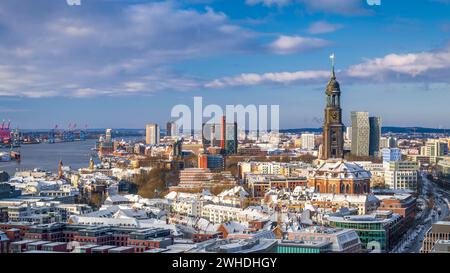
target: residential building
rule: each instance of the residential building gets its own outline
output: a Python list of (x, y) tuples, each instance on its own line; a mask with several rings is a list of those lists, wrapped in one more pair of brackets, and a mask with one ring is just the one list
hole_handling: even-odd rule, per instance
[(315, 135), (313, 134), (301, 134), (301, 143), (302, 149), (309, 150), (314, 150), (315, 148)]
[(156, 124), (147, 124), (146, 127), (146, 144), (149, 145), (155, 145), (159, 144), (160, 140), (160, 130), (158, 125)]

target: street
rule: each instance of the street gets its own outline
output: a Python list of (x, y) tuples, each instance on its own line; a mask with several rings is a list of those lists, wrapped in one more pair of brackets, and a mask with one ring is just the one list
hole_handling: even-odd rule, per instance
[[(422, 179), (421, 188), (421, 193), (418, 199), (418, 206), (422, 205), (423, 209), (416, 217), (415, 223), (402, 238), (396, 247), (390, 252), (397, 253), (419, 253), (422, 246), (422, 242), (427, 232), (435, 222), (445, 219), (450, 213), (449, 207), (450, 193), (429, 180), (426, 176), (427, 172), (421, 172), (420, 174)], [(428, 206), (433, 203), (432, 207)]]

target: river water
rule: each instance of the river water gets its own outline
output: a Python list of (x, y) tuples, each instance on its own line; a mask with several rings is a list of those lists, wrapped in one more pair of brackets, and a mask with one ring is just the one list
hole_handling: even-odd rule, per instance
[(89, 166), (89, 160), (91, 156), (96, 156), (96, 152), (91, 150), (91, 149), (95, 147), (96, 140), (92, 139), (89, 139), (85, 141), (72, 142), (49, 144), (47, 143), (23, 145), (20, 148), (21, 158), (21, 162), (19, 163), (15, 161), (5, 162), (0, 162), (0, 171), (5, 171), (12, 176), (17, 170), (28, 170), (36, 168), (39, 168), (54, 172), (57, 172), (58, 163), (61, 159), (64, 166), (69, 166), (73, 169), (76, 169)]

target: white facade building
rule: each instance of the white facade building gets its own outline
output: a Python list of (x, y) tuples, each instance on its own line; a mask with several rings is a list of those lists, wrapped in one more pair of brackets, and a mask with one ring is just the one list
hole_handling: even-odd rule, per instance
[(309, 150), (314, 150), (315, 148), (315, 138), (314, 134), (301, 134), (301, 141), (302, 149)]
[(391, 189), (412, 190), (417, 190), (418, 175), (418, 171), (419, 167), (417, 162), (409, 161), (398, 161), (396, 162), (390, 162), (386, 169), (385, 176), (385, 185)]

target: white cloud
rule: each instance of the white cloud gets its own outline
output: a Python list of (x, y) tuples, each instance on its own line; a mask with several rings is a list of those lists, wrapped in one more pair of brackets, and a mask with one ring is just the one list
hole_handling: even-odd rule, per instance
[(269, 7), (282, 7), (296, 4), (301, 5), (311, 12), (319, 12), (337, 14), (349, 16), (362, 15), (366, 15), (368, 12), (364, 8), (365, 0), (246, 0), (246, 5), (255, 5), (260, 4)]
[(241, 74), (235, 77), (226, 77), (219, 79), (214, 80), (206, 84), (205, 87), (210, 88), (219, 88), (241, 86), (249, 86), (269, 83), (287, 84), (292, 82), (303, 81), (310, 81), (329, 78), (327, 77), (331, 76), (329, 71), (298, 71), (294, 72), (286, 72), (266, 73), (262, 74), (252, 73), (247, 73)]
[(149, 93), (160, 91), (185, 90), (197, 85), (194, 79), (181, 73), (170, 72), (171, 65), (184, 60), (221, 54), (263, 50), (263, 46), (258, 46), (257, 34), (242, 28), (234, 23), (224, 14), (207, 8), (203, 11), (183, 8), (174, 1), (142, 4), (126, 4), (119, 1), (110, 3), (106, 6), (101, 4), (83, 5), (76, 9), (62, 5), (56, 8), (54, 0), (42, 0), (39, 5), (22, 4), (12, 0), (1, 0), (0, 9), (9, 11), (1, 13), (0, 22), (2, 30), (0, 34), (0, 59), (4, 65), (0, 68), (0, 96), (28, 96), (32, 97), (63, 96), (86, 96)]
[(394, 77), (399, 75), (410, 76), (410, 77), (427, 76), (432, 77), (433, 71), (445, 69), (450, 69), (450, 46), (438, 51), (416, 53), (402, 54), (390, 54), (380, 58), (370, 59), (362, 63), (350, 66), (347, 72), (348, 75), (352, 77), (362, 78), (373, 77), (379, 78)]
[(293, 1), (289, 0), (246, 0), (246, 4), (249, 5), (254, 5), (261, 4), (268, 7), (275, 6), (284, 6), (289, 4)]
[(302, 3), (309, 11), (314, 12), (320, 12), (337, 14), (349, 16), (360, 15), (364, 15), (368, 13), (364, 8), (365, 0), (305, 0), (297, 0), (297, 2)]
[(278, 54), (287, 54), (309, 50), (317, 48), (325, 47), (325, 46), (329, 45), (329, 42), (325, 40), (317, 38), (313, 38), (297, 36), (292, 36), (280, 35), (275, 41), (271, 43), (269, 47), (270, 47), (272, 51)]
[(329, 23), (325, 21), (317, 21), (319, 22), (315, 22), (310, 25), (307, 31), (312, 34), (317, 34), (333, 32), (337, 30), (342, 28), (344, 26), (341, 24), (335, 24)]
[[(446, 47), (438, 50), (418, 53), (398, 54), (389, 54), (380, 58), (368, 59), (361, 63), (349, 66), (348, 68), (341, 71), (337, 71), (339, 80), (345, 81), (347, 85), (364, 83), (367, 84), (372, 83), (376, 84), (385, 83), (423, 83), (428, 85), (447, 86), (450, 81), (449, 75), (450, 73), (450, 45)], [(307, 81), (324, 84), (326, 79), (330, 76), (329, 71), (298, 71), (296, 72), (281, 72), (257, 74), (258, 73), (244, 73), (234, 77), (225, 77), (213, 80), (206, 84), (205, 87), (212, 88), (220, 88), (258, 85), (275, 83), (286, 84), (302, 81)]]

